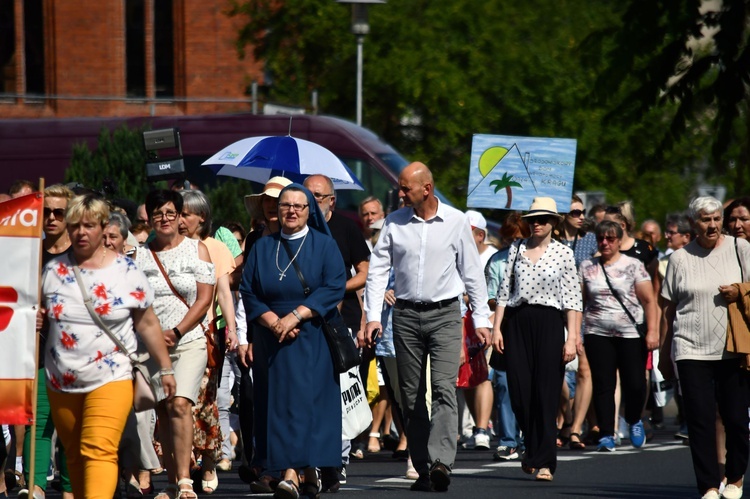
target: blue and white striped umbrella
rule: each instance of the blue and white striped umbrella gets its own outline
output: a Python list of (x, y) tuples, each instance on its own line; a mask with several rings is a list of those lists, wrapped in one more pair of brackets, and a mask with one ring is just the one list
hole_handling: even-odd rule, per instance
[(364, 190), (361, 183), (347, 166), (329, 150), (313, 142), (289, 136), (264, 136), (243, 139), (224, 148), (201, 164), (210, 168), (218, 175), (225, 175), (245, 179), (263, 184), (275, 176), (282, 176), (300, 184), (308, 175), (323, 174), (332, 179), (335, 189)]

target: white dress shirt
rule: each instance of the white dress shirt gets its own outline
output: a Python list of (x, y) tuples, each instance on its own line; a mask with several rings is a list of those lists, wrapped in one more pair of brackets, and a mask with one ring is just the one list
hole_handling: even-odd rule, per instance
[(388, 280), (390, 268), (394, 267), (396, 298), (410, 301), (430, 303), (458, 297), (466, 290), (470, 299), (475, 327), (490, 327), (487, 292), (483, 269), (469, 223), (464, 213), (438, 201), (437, 214), (428, 220), (421, 219), (411, 207), (402, 208), (388, 216), (371, 256), (365, 292), (365, 310), (368, 322), (380, 321), (384, 294)]

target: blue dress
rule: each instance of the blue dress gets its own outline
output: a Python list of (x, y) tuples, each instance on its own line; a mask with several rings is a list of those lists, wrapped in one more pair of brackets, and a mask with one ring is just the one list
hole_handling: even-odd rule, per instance
[[(282, 244), (279, 248), (280, 234), (260, 238), (253, 247), (246, 263), (240, 288), (253, 345), (254, 362), (253, 366), (256, 451), (258, 460), (269, 470), (312, 467), (337, 467), (341, 465), (341, 397), (338, 375), (334, 371), (330, 353), (318, 318), (302, 322), (298, 338), (280, 344), (271, 331), (255, 322), (259, 316), (270, 310), (282, 317), (301, 304), (323, 316), (328, 315), (344, 297), (346, 273), (341, 255), (333, 239), (315, 230), (310, 230), (296, 260), (312, 293), (305, 298), (302, 286), (292, 264), (281, 281), (277, 263), (283, 270), (291, 261)], [(296, 253), (303, 239), (288, 240), (292, 254)]]

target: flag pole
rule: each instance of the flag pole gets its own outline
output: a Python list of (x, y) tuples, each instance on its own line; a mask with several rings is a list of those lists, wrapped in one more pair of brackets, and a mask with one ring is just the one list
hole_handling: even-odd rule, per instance
[[(28, 462), (28, 474), (29, 478), (27, 484), (29, 492), (29, 497), (34, 497), (36, 458), (36, 438), (38, 398), (39, 382), (39, 368), (38, 361), (39, 357), (40, 339), (39, 333), (36, 329), (36, 320), (35, 322), (34, 332), (35, 342), (35, 358), (34, 381), (32, 387), (32, 420), (29, 434), (30, 442), (30, 450)], [(39, 257), (37, 271), (38, 280), (37, 285), (38, 296), (37, 311), (41, 310), (41, 278), (43, 250), (42, 242), (43, 222), (40, 218), (39, 228), (37, 233), (39, 240)], [(39, 194), (44, 198), (45, 178), (39, 178)]]

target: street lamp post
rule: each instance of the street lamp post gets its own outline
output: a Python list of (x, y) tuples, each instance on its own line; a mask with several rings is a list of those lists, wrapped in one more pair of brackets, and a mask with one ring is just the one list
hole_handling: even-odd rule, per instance
[(361, 126), (362, 122), (362, 105), (363, 83), (363, 48), (365, 36), (369, 33), (368, 10), (369, 4), (384, 4), (387, 0), (335, 0), (339, 3), (347, 3), (352, 5), (352, 18), (351, 27), (352, 33), (356, 36), (357, 50), (356, 96), (356, 124)]

